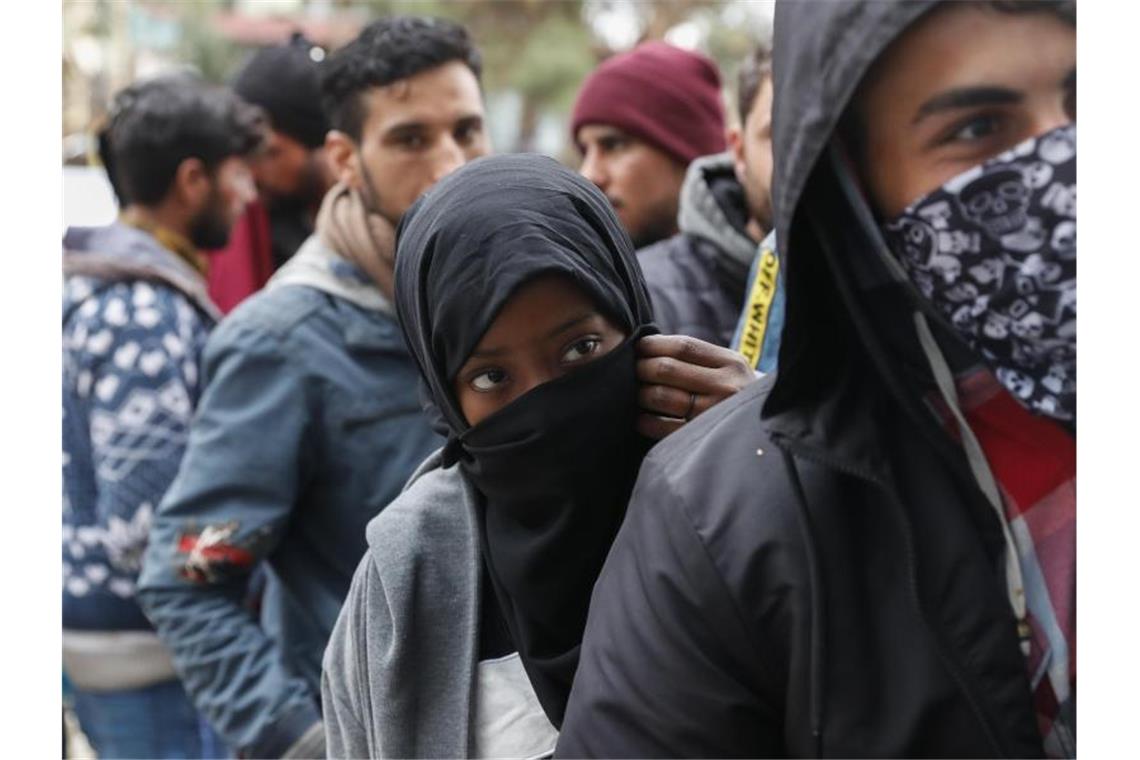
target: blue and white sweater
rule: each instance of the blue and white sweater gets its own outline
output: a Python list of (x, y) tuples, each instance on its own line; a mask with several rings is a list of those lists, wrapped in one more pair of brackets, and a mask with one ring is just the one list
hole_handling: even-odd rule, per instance
[(101, 228), (69, 230), (65, 239), (65, 281), (63, 301), (63, 628), (92, 631), (145, 630), (152, 628), (133, 597), (153, 514), (179, 468), (199, 390), (199, 358), (217, 313), (204, 295), (204, 283), (193, 269), (148, 234), (120, 223)]

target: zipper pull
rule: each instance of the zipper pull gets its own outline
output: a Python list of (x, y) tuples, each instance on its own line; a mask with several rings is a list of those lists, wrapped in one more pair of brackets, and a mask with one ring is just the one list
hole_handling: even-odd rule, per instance
[(1020, 617), (1017, 622), (1017, 627), (1020, 646), (1022, 652), (1024, 656), (1029, 657), (1031, 651), (1032, 637), (1032, 630), (1025, 617)]

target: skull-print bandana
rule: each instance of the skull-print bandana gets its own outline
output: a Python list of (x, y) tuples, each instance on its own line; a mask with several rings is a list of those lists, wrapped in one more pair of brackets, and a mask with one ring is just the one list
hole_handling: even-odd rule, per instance
[(1076, 415), (1076, 126), (1071, 125), (1037, 136), (960, 175), (918, 201), (884, 227), (884, 238), (916, 288), (993, 370), (999, 382), (1028, 410), (1075, 425)]

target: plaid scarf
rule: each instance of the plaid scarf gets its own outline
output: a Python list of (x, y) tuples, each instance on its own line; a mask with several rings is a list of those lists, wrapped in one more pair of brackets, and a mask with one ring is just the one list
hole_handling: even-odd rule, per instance
[[(956, 382), (961, 411), (978, 440), (998, 486), (1024, 578), (1031, 646), (1026, 661), (1036, 714), (1047, 757), (1075, 757), (1076, 743), (1076, 441), (1055, 423), (1026, 411), (988, 370), (976, 370)], [(939, 397), (933, 401), (948, 428), (954, 429), (953, 419)]]

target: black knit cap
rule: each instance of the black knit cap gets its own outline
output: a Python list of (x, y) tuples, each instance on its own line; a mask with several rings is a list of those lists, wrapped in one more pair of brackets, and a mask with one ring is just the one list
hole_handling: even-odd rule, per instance
[(231, 87), (245, 100), (268, 111), (274, 129), (292, 137), (311, 149), (323, 145), (329, 126), (322, 109), (318, 68), (322, 55), (313, 56), (312, 51), (320, 49), (298, 32), (285, 44), (262, 49), (253, 55), (234, 77)]

